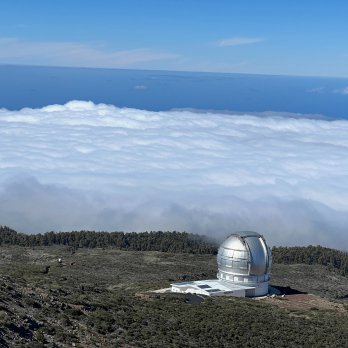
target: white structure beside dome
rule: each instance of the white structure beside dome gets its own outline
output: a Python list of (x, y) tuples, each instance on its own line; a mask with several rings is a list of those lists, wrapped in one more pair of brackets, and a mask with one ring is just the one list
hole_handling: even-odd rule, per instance
[(268, 294), (268, 286), (272, 261), (271, 252), (263, 236), (255, 232), (245, 231), (235, 233), (230, 236), (220, 245), (217, 256), (218, 271), (217, 275), (217, 279), (175, 283), (171, 284), (171, 291), (182, 293), (193, 293), (211, 296), (226, 296), (249, 297), (262, 296)]

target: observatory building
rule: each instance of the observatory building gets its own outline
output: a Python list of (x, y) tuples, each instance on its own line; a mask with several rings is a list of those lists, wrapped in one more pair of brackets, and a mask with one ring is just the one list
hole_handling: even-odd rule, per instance
[(235, 233), (230, 236), (220, 245), (217, 256), (217, 262), (218, 268), (217, 279), (175, 283), (171, 284), (171, 291), (179, 293), (192, 293), (210, 296), (222, 296), (251, 297), (262, 296), (268, 294), (268, 285), (270, 277), (270, 272), (272, 260), (271, 252), (263, 236), (256, 232), (245, 231)]

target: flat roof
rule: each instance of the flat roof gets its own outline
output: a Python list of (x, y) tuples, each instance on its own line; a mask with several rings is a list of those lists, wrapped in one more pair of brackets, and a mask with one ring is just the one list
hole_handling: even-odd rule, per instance
[(226, 291), (233, 291), (242, 290), (255, 289), (255, 287), (250, 286), (246, 286), (229, 282), (224, 281), (216, 279), (210, 279), (206, 280), (202, 280), (189, 282), (182, 282), (174, 283), (170, 284), (173, 286), (180, 287), (190, 287), (195, 288), (209, 292), (212, 292), (211, 289), (225, 292)]

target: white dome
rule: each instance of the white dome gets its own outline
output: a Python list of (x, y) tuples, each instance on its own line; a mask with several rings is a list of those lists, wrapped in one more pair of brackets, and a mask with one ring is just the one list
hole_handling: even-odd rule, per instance
[(220, 245), (217, 256), (218, 270), (217, 278), (224, 281), (242, 284), (248, 286), (256, 286), (255, 294), (249, 294), (252, 296), (258, 296), (268, 293), (268, 288), (269, 274), (272, 261), (271, 251), (262, 235), (255, 232), (245, 231), (247, 232), (238, 232), (233, 234), (229, 237)]

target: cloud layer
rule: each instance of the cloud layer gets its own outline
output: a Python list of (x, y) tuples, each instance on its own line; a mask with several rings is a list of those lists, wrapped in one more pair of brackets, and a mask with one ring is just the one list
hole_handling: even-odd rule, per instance
[(139, 231), (156, 229), (171, 230), (175, 229), (207, 234), (220, 238), (233, 231), (241, 229), (253, 229), (265, 234), (272, 244), (322, 244), (347, 249), (348, 203), (348, 122), (244, 115), (228, 115), (182, 111), (151, 112), (73, 100), (65, 105), (53, 105), (38, 109), (25, 109), (18, 111), (0, 110), (0, 222), (26, 232), (53, 230), (94, 229)]

